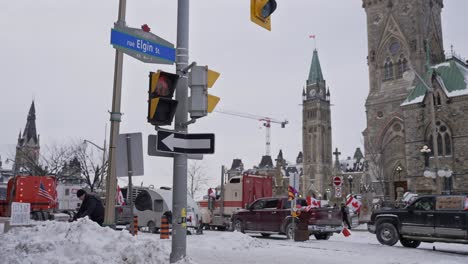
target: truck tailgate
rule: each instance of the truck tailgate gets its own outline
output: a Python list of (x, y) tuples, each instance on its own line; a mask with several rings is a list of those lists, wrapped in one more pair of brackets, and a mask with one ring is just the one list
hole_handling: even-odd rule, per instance
[(341, 213), (340, 209), (334, 208), (312, 208), (309, 212), (310, 216), (309, 221), (309, 225), (313, 225), (334, 226), (338, 226), (342, 225), (342, 220)]

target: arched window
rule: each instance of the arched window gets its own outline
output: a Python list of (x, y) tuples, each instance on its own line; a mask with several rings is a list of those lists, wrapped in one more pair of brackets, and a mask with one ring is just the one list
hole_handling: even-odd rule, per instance
[(404, 72), (408, 70), (408, 62), (406, 58), (405, 59), (403, 55), (401, 55), (400, 58), (397, 63), (397, 73), (396, 78), (400, 79), (401, 78), (402, 78)]
[(387, 58), (384, 65), (384, 76), (383, 80), (385, 81), (394, 79), (393, 78), (393, 63), (390, 58)]
[(434, 99), (435, 105), (439, 106), (443, 103), (441, 103), (442, 101), (442, 97), (440, 93), (441, 92), (437, 92), (435, 95), (435, 98)]
[(450, 136), (447, 132), (444, 137), (445, 148), (445, 152), (446, 156), (448, 156), (452, 155), (451, 142)]
[(443, 156), (443, 147), (442, 136), (439, 132), (437, 135), (437, 139), (438, 153), (439, 156)]
[[(438, 121), (436, 122), (437, 134), (437, 139), (438, 155), (439, 157), (450, 156), (452, 155), (452, 142), (451, 133), (447, 125), (441, 122), (442, 121)], [(431, 127), (428, 137), (428, 147), (432, 150), (430, 154), (431, 157), (435, 156), (434, 155), (433, 140), (432, 133), (432, 129)]]

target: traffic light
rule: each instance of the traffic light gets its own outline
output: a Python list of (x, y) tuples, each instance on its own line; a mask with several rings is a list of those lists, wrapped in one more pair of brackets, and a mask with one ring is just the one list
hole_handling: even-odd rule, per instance
[(271, 21), (270, 17), (272, 13), (276, 10), (277, 6), (277, 4), (275, 0), (251, 0), (251, 21), (270, 31), (271, 31)]
[(189, 75), (189, 85), (191, 89), (191, 93), (189, 103), (189, 110), (191, 118), (199, 118), (205, 116), (213, 111), (220, 99), (221, 98), (208, 94), (207, 88), (211, 88), (221, 74), (212, 70), (211, 70), (206, 66), (193, 66)]
[(168, 73), (163, 71), (155, 72), (150, 72), (149, 77), (149, 86), (148, 115), (147, 119), (149, 123), (156, 126), (165, 125), (171, 125), (173, 119), (176, 111), (178, 102), (172, 99), (174, 92), (176, 88), (179, 77), (177, 74)]

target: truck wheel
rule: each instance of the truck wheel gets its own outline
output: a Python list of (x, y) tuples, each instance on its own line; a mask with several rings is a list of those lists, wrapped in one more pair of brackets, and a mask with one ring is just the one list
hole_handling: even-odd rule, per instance
[(157, 230), (156, 225), (153, 221), (149, 221), (147, 224), (148, 228), (148, 231), (151, 233), (156, 233)]
[(238, 232), (245, 233), (244, 226), (243, 227), (243, 222), (240, 220), (235, 220), (234, 225), (234, 230)]
[(379, 242), (384, 245), (392, 246), (397, 243), (399, 239), (399, 235), (397, 230), (395, 226), (393, 224), (389, 223), (383, 223), (379, 225), (378, 224), (376, 231), (376, 235)]
[(415, 240), (411, 240), (403, 238), (402, 239), (401, 237), (400, 242), (404, 247), (413, 248), (417, 248), (421, 243), (421, 241)]
[(331, 236), (331, 234), (327, 233), (323, 234), (316, 234), (314, 235), (317, 241), (318, 240), (328, 240)]
[[(287, 239), (294, 239), (294, 231), (292, 223), (290, 223), (286, 226), (285, 231)], [(297, 229), (297, 224), (296, 227)]]

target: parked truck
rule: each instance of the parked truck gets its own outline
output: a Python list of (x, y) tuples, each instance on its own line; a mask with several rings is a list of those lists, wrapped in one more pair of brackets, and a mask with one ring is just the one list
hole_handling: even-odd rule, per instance
[(375, 234), (378, 241), (384, 245), (392, 246), (399, 241), (404, 247), (417, 248), (423, 242), (433, 243), (434, 242), (459, 243), (468, 244), (468, 195), (425, 195), (413, 199), (415, 200), (404, 208), (383, 208), (374, 212), (371, 217), (371, 221), (367, 224), (369, 232)]
[(251, 175), (245, 172), (243, 175), (233, 177), (224, 185), (224, 172), (221, 181), (221, 186), (218, 188), (219, 192), (212, 196), (209, 195), (207, 199), (199, 201), (201, 212), (202, 222), (205, 228), (216, 228), (219, 230), (224, 230), (231, 227), (231, 218), (234, 212), (248, 206), (250, 203), (259, 198), (272, 196), (272, 190), (273, 181), (271, 176)]
[(291, 201), (288, 201), (288, 197), (265, 197), (257, 200), (247, 207), (234, 213), (232, 217), (232, 221), (234, 230), (241, 232), (259, 233), (266, 238), (272, 234), (284, 234), (288, 238), (293, 238), (294, 233), (301, 221), (304, 221), (303, 225), (307, 226), (308, 235), (314, 235), (317, 240), (327, 240), (335, 233), (340, 233), (342, 230), (342, 216), (339, 208), (328, 207), (314, 208), (310, 207), (305, 199), (300, 198), (296, 200), (297, 210), (293, 216), (291, 209)]
[(57, 206), (57, 200), (56, 181), (54, 176), (17, 176), (10, 179), (7, 184), (6, 199), (0, 200), (0, 216), (7, 217), (11, 216), (10, 208), (11, 202), (30, 203), (31, 213), (31, 218), (35, 220), (44, 220), (51, 219), (54, 212)]

